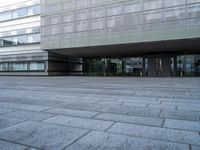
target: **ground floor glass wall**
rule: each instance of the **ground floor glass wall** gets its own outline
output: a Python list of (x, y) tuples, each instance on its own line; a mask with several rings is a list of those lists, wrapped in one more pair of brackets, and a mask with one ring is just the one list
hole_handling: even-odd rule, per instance
[(0, 65), (0, 72), (15, 71), (44, 71), (45, 69), (45, 62), (31, 62), (27, 61), (25, 62), (1, 62)]
[[(146, 57), (130, 58), (84, 58), (83, 61), (83, 75), (96, 76), (149, 76), (148, 74), (150, 71), (150, 64), (151, 58), (148, 58), (148, 56), (144, 56)], [(200, 76), (200, 55), (180, 55), (176, 56), (170, 56), (171, 63), (170, 61), (168, 62), (171, 67), (169, 70), (169, 75), (172, 76)], [(155, 58), (156, 66), (155, 68), (156, 76), (161, 76), (162, 72), (163, 71), (165, 75), (164, 68), (162, 68), (162, 63), (166, 63), (166, 61), (161, 61), (164, 59), (162, 58)]]

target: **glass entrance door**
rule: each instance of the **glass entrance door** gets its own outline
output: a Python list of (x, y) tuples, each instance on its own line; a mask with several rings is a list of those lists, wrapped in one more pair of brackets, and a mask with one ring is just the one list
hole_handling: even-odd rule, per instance
[(160, 58), (156, 58), (156, 76), (161, 76), (162, 74), (162, 59)]

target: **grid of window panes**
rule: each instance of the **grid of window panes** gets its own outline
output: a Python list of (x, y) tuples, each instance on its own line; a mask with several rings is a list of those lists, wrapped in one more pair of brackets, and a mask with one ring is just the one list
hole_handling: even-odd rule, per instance
[(20, 18), (34, 15), (39, 15), (40, 13), (40, 5), (35, 5), (27, 7), (16, 9), (17, 10), (12, 10), (4, 12), (0, 12), (0, 22), (3, 21), (8, 21), (8, 20)]
[(129, 43), (149, 41), (171, 40), (176, 39), (180, 39), (200, 37), (200, 0), (47, 0), (49, 1), (42, 0), (41, 4), (42, 6), (42, 48), (60, 48), (75, 47), (99, 45), (122, 43)]
[(3, 62), (1, 63), (0, 64), (0, 72), (3, 71), (3, 72), (8, 71), (44, 71), (45, 69), (45, 62)]
[(6, 46), (17, 45), (28, 44), (32, 43), (36, 43), (40, 42), (40, 27), (32, 27), (34, 28), (29, 28), (25, 29), (15, 30), (3, 32), (0, 32), (0, 47)]

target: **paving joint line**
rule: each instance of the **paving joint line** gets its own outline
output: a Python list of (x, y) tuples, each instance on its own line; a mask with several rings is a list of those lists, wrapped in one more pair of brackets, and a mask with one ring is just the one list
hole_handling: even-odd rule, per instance
[(5, 139), (0, 138), (1, 141), (3, 141), (15, 144), (23, 146), (24, 146), (28, 147), (24, 149), (26, 150), (30, 148), (30, 147), (41, 150), (45, 150), (37, 147), (35, 147), (28, 145), (16, 142), (17, 141), (12, 141)]
[(63, 150), (67, 148), (68, 147), (69, 147), (78, 141), (85, 136), (91, 132), (93, 131), (91, 130), (90, 130), (78, 138), (68, 145), (62, 149), (60, 150)]

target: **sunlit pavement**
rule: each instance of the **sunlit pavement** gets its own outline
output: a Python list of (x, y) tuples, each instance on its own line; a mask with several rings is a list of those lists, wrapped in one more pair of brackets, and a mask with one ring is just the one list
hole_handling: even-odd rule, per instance
[(166, 150), (200, 150), (200, 78), (115, 78), (109, 77), (105, 78), (101, 77), (0, 77), (0, 150), (32, 150), (36, 149), (57, 150), (142, 150)]

